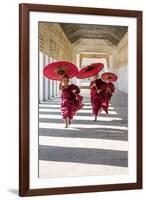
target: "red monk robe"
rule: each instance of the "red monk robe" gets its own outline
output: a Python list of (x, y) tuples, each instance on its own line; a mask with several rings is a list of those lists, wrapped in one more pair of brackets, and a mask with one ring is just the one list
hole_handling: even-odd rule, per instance
[(100, 78), (95, 80), (90, 83), (90, 88), (91, 102), (93, 113), (95, 116), (95, 122), (97, 118), (97, 116), (102, 109), (108, 114), (108, 102), (106, 96), (106, 89), (107, 83), (106, 83)]
[(69, 119), (73, 119), (73, 117), (77, 111), (83, 107), (82, 99), (84, 98), (80, 95), (79, 96), (80, 91), (79, 87), (75, 86), (77, 85), (72, 84), (71, 85), (63, 86), (62, 86), (61, 103), (61, 111), (62, 117), (63, 119), (67, 118)]
[(109, 82), (108, 81), (107, 86), (106, 93), (108, 97), (108, 100), (111, 101), (111, 96), (112, 98), (114, 91), (115, 93), (115, 87), (113, 83)]
[(103, 109), (106, 113), (107, 115), (108, 113), (109, 102), (111, 101), (111, 97), (112, 97), (115, 90), (114, 84), (110, 82), (107, 82), (106, 85), (106, 90), (102, 90), (104, 91), (100, 93), (103, 95), (102, 98), (103, 99), (102, 103), (102, 107)]

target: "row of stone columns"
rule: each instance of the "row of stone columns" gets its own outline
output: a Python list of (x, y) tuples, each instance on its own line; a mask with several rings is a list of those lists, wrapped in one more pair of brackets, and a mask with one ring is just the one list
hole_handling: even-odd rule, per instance
[(49, 58), (48, 56), (41, 52), (39, 54), (39, 85), (38, 83), (39, 87), (39, 102), (47, 101), (47, 100), (58, 96), (59, 94), (59, 85), (58, 81), (52, 80), (47, 79), (43, 74), (43, 70), (44, 66), (51, 62), (52, 62), (56, 61), (52, 58)]

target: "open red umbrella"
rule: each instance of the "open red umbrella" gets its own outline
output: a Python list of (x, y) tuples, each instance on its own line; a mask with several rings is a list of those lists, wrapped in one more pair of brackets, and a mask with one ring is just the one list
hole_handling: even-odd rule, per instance
[(78, 70), (77, 66), (70, 62), (66, 61), (56, 61), (58, 62), (53, 62), (46, 65), (44, 68), (43, 72), (44, 76), (45, 76), (49, 79), (56, 80), (61, 80), (64, 75), (66, 75), (70, 78), (71, 78), (77, 75), (78, 71)]
[(118, 77), (117, 75), (111, 72), (106, 72), (102, 74), (101, 77), (104, 81), (105, 81), (109, 80), (107, 81), (112, 82), (117, 81)]
[(81, 69), (78, 73), (76, 77), (80, 79), (82, 79), (90, 77), (96, 74), (102, 70), (104, 66), (102, 63), (95, 63), (91, 64)]

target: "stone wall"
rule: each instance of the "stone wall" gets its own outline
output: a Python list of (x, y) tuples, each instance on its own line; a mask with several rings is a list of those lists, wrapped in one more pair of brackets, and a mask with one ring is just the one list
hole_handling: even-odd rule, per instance
[(114, 69), (113, 69), (116, 74), (117, 74), (119, 78), (116, 84), (117, 88), (124, 92), (128, 93), (128, 34), (127, 32), (117, 46), (116, 50), (114, 54)]
[(43, 53), (56, 60), (65, 60), (72, 61), (72, 49), (70, 41), (67, 38), (65, 34), (59, 24), (55, 23), (46, 23), (40, 22), (39, 25), (39, 51)]
[(126, 65), (127, 65), (128, 61), (128, 34), (127, 32), (119, 43), (116, 49), (116, 55), (117, 53), (116, 58), (116, 68), (120, 68)]

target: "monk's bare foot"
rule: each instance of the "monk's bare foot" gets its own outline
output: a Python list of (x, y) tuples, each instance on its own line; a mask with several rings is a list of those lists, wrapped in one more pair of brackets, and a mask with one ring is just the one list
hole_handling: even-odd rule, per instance
[(94, 121), (97, 121), (97, 117), (96, 115)]
[(69, 118), (69, 125), (71, 125), (71, 120)]
[(65, 121), (65, 128), (68, 128), (68, 121), (66, 117), (64, 121)]
[(108, 117), (108, 112), (106, 110), (105, 113), (106, 117)]

